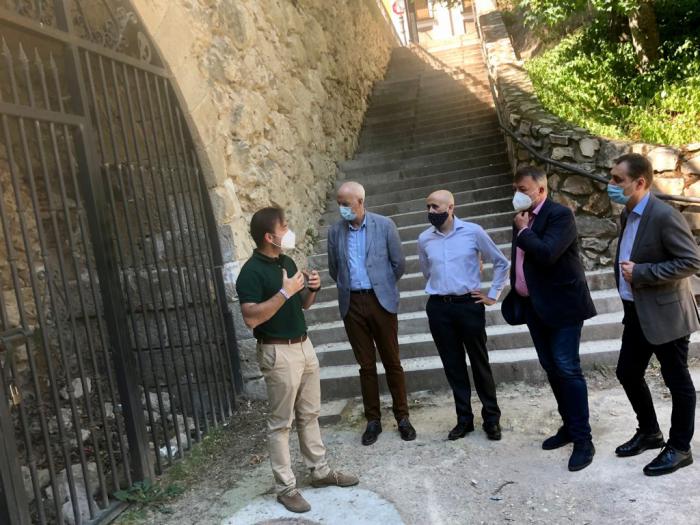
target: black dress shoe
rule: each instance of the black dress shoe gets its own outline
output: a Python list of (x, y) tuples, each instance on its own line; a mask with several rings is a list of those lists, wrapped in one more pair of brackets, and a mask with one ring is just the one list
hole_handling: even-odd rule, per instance
[(656, 449), (664, 447), (665, 443), (661, 431), (652, 434), (642, 433), (638, 428), (633, 437), (628, 441), (617, 447), (615, 450), (616, 455), (620, 457), (625, 457), (634, 456), (650, 449)]
[(362, 444), (366, 446), (371, 445), (377, 441), (378, 435), (382, 432), (382, 428), (380, 420), (371, 420), (373, 421), (368, 421), (366, 429), (362, 436)]
[(474, 431), (473, 421), (469, 422), (460, 422), (449, 432), (448, 436), (448, 440), (455, 440), (464, 437), (468, 433)]
[(574, 447), (568, 463), (568, 467), (569, 471), (579, 471), (591, 464), (595, 452), (595, 448), (591, 440), (586, 442), (578, 443), (574, 443)]
[(659, 455), (643, 469), (644, 474), (648, 476), (655, 476), (673, 473), (680, 468), (687, 466), (693, 463), (692, 451), (683, 452), (667, 444)]
[(405, 417), (398, 422), (398, 429), (402, 440), (407, 441), (411, 441), (416, 439), (416, 430), (409, 421), (408, 417)]
[(552, 450), (557, 449), (566, 445), (572, 442), (572, 441), (568, 433), (564, 427), (560, 427), (556, 434), (544, 440), (542, 444), (542, 449), (547, 450)]
[(497, 421), (496, 423), (483, 423), (482, 427), (487, 436), (489, 440), (501, 440), (502, 434), (500, 425)]

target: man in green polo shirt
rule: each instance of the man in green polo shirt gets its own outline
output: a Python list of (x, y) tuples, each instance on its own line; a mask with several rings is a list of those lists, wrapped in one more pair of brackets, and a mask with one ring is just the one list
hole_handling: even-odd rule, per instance
[[(321, 401), (319, 363), (312, 345), (306, 334), (307, 329), (303, 311), (312, 305), (320, 288), (320, 277), (317, 271), (303, 273), (298, 270), (293, 260), (281, 251), (294, 248), (294, 234), (288, 227), (281, 208), (268, 207), (257, 211), (251, 219), (250, 231), (257, 248), (241, 270), (236, 283), (236, 287), (244, 320), (257, 340), (257, 359), (266, 383), (269, 403), (268, 434), (271, 465), (276, 482), (277, 500), (292, 512), (307, 512), (311, 507), (296, 488), (296, 481), (292, 468), (288, 442), (292, 421), (296, 420), (301, 452), (306, 464), (311, 470), (313, 487), (357, 485), (358, 477), (331, 470), (327, 464), (318, 421)], [(302, 292), (307, 275), (306, 292)]]

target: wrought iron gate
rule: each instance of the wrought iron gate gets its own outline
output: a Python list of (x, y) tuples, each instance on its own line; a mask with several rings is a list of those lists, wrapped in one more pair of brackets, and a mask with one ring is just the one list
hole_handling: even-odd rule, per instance
[(239, 374), (231, 321), (225, 306), (216, 231), (192, 141), (171, 83), (171, 78), (126, 0), (0, 0), (0, 375), (0, 523), (86, 523), (109, 514), (114, 491), (160, 472), (182, 455), (211, 428), (226, 421), (231, 413)]

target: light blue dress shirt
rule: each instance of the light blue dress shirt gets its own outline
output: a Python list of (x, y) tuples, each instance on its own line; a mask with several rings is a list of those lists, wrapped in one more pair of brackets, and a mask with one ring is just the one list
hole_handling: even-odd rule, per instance
[(365, 216), (362, 223), (359, 228), (355, 228), (350, 221), (348, 224), (347, 248), (348, 260), (348, 265), (350, 280), (350, 286), (351, 290), (371, 289), (372, 287), (366, 268), (367, 217)]
[[(620, 242), (619, 253), (619, 262), (629, 261), (641, 219), (649, 200), (649, 193), (647, 193), (633, 209), (628, 216), (623, 234)], [(618, 288), (621, 299), (628, 301), (634, 301), (632, 289), (630, 285), (622, 276), (621, 268), (617, 268), (620, 271)]]
[(432, 295), (462, 295), (481, 289), (480, 268), (480, 256), (494, 264), (492, 284), (488, 294), (489, 298), (496, 300), (507, 282), (510, 264), (508, 260), (480, 225), (463, 221), (455, 217), (452, 231), (445, 235), (436, 228), (431, 227), (420, 234), (418, 241), (419, 263), (422, 272), (427, 281), (425, 291)]

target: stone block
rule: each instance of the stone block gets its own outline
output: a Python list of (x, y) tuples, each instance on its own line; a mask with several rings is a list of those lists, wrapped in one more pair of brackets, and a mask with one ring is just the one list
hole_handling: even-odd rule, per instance
[(593, 215), (600, 216), (608, 215), (606, 214), (610, 208), (610, 200), (606, 193), (600, 191), (596, 191), (590, 195), (588, 201), (584, 204), (583, 209), (584, 211)]
[(511, 125), (513, 128), (517, 127), (520, 122), (521, 118), (521, 116), (517, 114), (513, 113), (512, 112), (509, 116), (509, 121)]
[(568, 146), (570, 137), (567, 135), (550, 133), (549, 136), (551, 143), (557, 145)]
[(552, 199), (557, 202), (569, 208), (575, 213), (579, 209), (579, 205), (577, 201), (561, 193), (552, 193)]
[(608, 238), (616, 236), (618, 231), (616, 223), (609, 219), (604, 219), (586, 215), (580, 215), (576, 217), (576, 222), (579, 236), (584, 237)]
[(691, 197), (700, 197), (700, 181), (699, 181), (692, 184), (685, 189), (684, 194), (685, 195)]
[(548, 187), (550, 191), (556, 191), (559, 189), (561, 182), (560, 175), (556, 174), (554, 174), (548, 177)]
[(693, 143), (686, 145), (684, 149), (688, 152), (693, 152), (700, 151), (700, 142), (696, 142), (698, 143)]
[(684, 179), (681, 177), (677, 177), (665, 178), (655, 177), (654, 180), (653, 187), (657, 190), (663, 193), (670, 195), (682, 195), (685, 183)]
[(681, 172), (685, 175), (700, 175), (700, 156), (695, 157), (695, 158), (682, 162), (681, 167)]
[[(569, 147), (554, 147), (552, 151), (551, 158), (554, 160), (561, 160), (567, 158), (574, 159), (574, 155), (573, 148)], [(550, 137), (551, 139), (551, 134)]]
[(522, 120), (519, 125), (518, 132), (523, 135), (528, 136), (530, 135), (531, 127), (532, 123), (530, 121)]
[(596, 161), (597, 165), (604, 168), (612, 168), (614, 164), (614, 160), (624, 154), (629, 152), (631, 150), (629, 143), (621, 141), (603, 140), (600, 145), (599, 153)]
[(552, 128), (544, 126), (539, 128), (538, 133), (540, 137), (544, 137), (548, 136), (553, 132)]
[(595, 156), (600, 147), (600, 142), (598, 139), (588, 138), (584, 138), (579, 141), (579, 148), (583, 156), (591, 158)]
[(586, 250), (591, 250), (595, 252), (600, 253), (604, 252), (608, 249), (609, 245), (609, 240), (587, 237), (589, 238), (581, 238), (581, 244), (582, 248)]
[(679, 157), (679, 153), (676, 149), (668, 147), (657, 147), (650, 150), (647, 155), (648, 158), (652, 164), (655, 172), (674, 171), (677, 165)]
[[(74, 399), (78, 399), (82, 398), (84, 394), (83, 387), (83, 381), (79, 378), (71, 380), (70, 387)], [(59, 392), (61, 396), (64, 400), (70, 400), (69, 387), (63, 387)], [(84, 380), (85, 385), (88, 395), (91, 391), (91, 380), (89, 377), (85, 377)]]
[(569, 175), (565, 180), (560, 190), (576, 195), (587, 195), (593, 192), (593, 185), (591, 180), (585, 177), (578, 175)]

